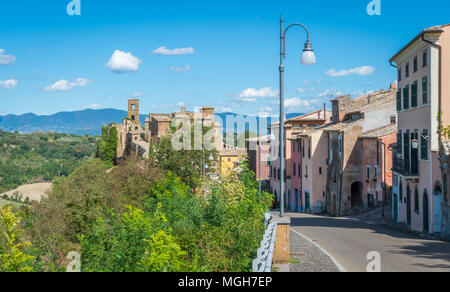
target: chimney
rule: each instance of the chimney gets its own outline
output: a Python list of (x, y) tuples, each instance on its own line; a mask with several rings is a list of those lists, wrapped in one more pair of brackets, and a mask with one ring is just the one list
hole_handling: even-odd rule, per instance
[(326, 103), (324, 103), (323, 106), (324, 120), (326, 123)]
[(394, 83), (390, 84), (390, 89), (396, 89), (397, 87), (397, 83)]

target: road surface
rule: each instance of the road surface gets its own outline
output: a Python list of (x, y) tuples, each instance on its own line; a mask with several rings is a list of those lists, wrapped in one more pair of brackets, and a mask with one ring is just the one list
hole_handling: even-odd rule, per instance
[(301, 235), (305, 236), (320, 247), (346, 271), (358, 271), (365, 272), (370, 261), (366, 259), (368, 252), (377, 251), (381, 257), (381, 272), (422, 272), (445, 271), (450, 273), (450, 242), (426, 239), (406, 232), (396, 231), (386, 227), (359, 222), (346, 218), (334, 218), (294, 213), (285, 214), (291, 217), (291, 231), (290, 241), (302, 240)]

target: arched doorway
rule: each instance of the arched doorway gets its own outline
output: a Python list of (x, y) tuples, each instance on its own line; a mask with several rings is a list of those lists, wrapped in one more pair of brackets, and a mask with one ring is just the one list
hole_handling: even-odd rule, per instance
[(426, 190), (425, 188), (423, 195), (423, 231), (425, 232), (429, 232), (429, 210), (428, 199), (428, 195)]
[(438, 233), (442, 232), (441, 228), (442, 226), (442, 209), (443, 195), (443, 191), (441, 183), (437, 181), (434, 186), (433, 193), (433, 232), (437, 232)]
[(409, 185), (408, 183), (406, 192), (407, 214), (407, 224), (410, 225), (411, 225), (411, 190)]
[(363, 186), (361, 182), (353, 182), (351, 186), (351, 205), (352, 209), (361, 209), (363, 206), (362, 196), (362, 192)]

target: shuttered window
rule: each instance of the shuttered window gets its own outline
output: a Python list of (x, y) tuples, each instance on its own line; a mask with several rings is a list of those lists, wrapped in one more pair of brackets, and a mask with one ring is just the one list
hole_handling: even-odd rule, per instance
[(427, 104), (428, 102), (428, 77), (426, 76), (424, 76), (422, 80), (422, 102), (423, 104)]
[(403, 90), (403, 109), (409, 109), (409, 85), (406, 85), (404, 89)]
[(411, 107), (417, 107), (417, 100), (418, 86), (418, 82), (416, 81), (412, 84), (411, 89)]
[(421, 138), (421, 159), (424, 160), (428, 160), (428, 143), (427, 139), (428, 135), (428, 130), (426, 129), (424, 129)]
[(401, 111), (402, 110), (401, 97), (401, 90), (400, 88), (397, 92), (397, 111)]

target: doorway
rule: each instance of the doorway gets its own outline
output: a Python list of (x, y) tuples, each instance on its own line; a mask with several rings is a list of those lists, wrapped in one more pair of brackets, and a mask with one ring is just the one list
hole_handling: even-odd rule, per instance
[(361, 182), (353, 182), (351, 186), (351, 205), (352, 209), (356, 209), (361, 208), (363, 207), (362, 192), (363, 186)]
[(406, 198), (407, 202), (407, 224), (410, 225), (411, 225), (411, 191), (409, 185), (407, 187)]

